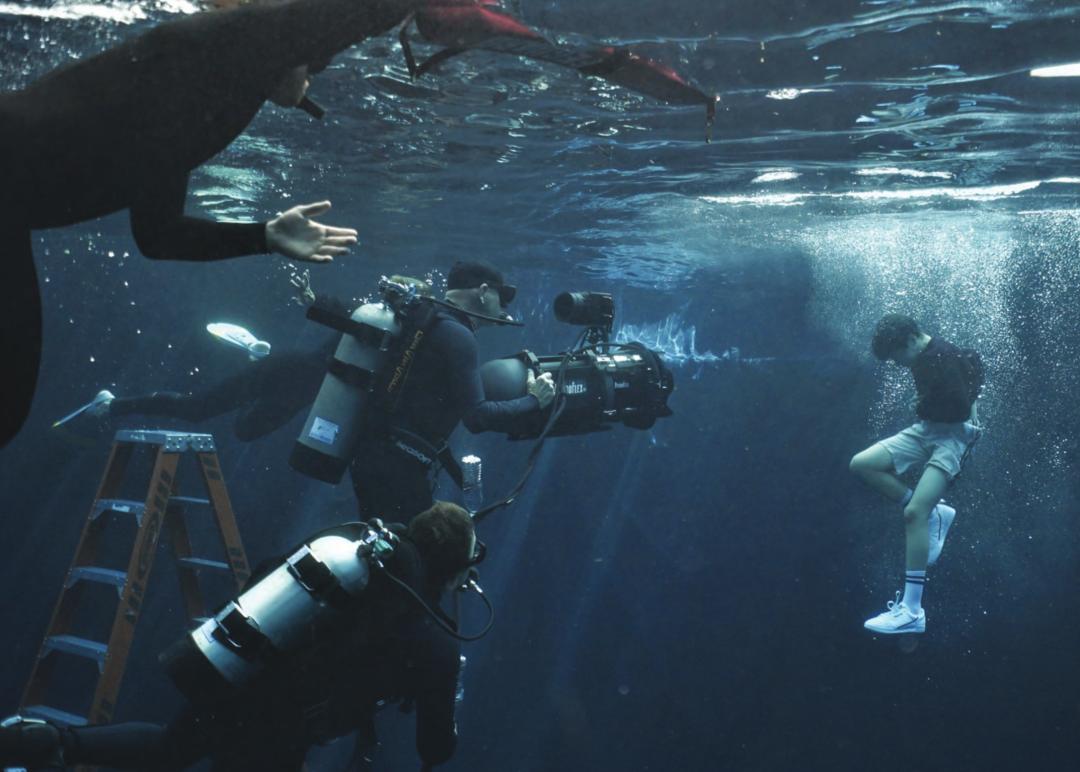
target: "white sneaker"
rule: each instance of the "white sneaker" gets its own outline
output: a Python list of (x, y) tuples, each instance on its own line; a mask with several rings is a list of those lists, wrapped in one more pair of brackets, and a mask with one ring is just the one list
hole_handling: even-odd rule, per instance
[(956, 515), (956, 509), (939, 502), (931, 512), (928, 519), (929, 533), (929, 545), (928, 566), (934, 565), (940, 557), (948, 531), (951, 526)]
[(916, 615), (900, 600), (901, 593), (897, 592), (894, 601), (888, 601), (886, 611), (868, 620), (864, 624), (865, 628), (878, 633), (887, 634), (924, 633), (926, 620), (925, 611), (921, 609)]

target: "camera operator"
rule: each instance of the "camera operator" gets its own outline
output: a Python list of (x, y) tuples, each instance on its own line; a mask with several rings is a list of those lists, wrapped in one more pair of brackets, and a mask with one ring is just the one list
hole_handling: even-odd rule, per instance
[[(375, 516), (405, 521), (431, 505), (436, 472), (445, 466), (452, 475), (456, 468), (446, 440), (460, 422), (472, 433), (491, 431), (507, 432), (526, 415), (538, 415), (555, 399), (553, 376), (529, 374), (526, 388), (510, 399), (488, 400), (481, 380), (475, 334), (480, 328), (511, 320), (505, 310), (516, 294), (516, 288), (506, 283), (500, 270), (484, 261), (458, 261), (449, 270), (444, 302), (435, 304), (433, 317), (424, 329), (414, 357), (409, 361), (394, 411), (379, 423), (380, 428), (363, 437), (348, 466), (362, 519)], [(331, 299), (328, 304), (340, 310), (340, 303)], [(313, 302), (313, 293), (303, 292)]]
[(171, 674), (190, 702), (168, 726), (136, 722), (95, 726), (60, 728), (43, 722), (19, 718), (9, 719), (0, 730), (0, 764), (21, 764), (36, 768), (58, 769), (79, 764), (104, 765), (125, 769), (183, 769), (203, 758), (212, 757), (215, 770), (231, 772), (293, 772), (300, 770), (309, 747), (358, 730), (374, 743), (373, 715), (379, 700), (403, 700), (415, 706), (417, 750), (426, 768), (446, 762), (455, 752), (457, 735), (453, 713), (461, 647), (408, 594), (405, 585), (432, 609), (437, 609), (442, 595), (464, 584), (466, 573), (483, 558), (469, 514), (456, 504), (439, 502), (415, 517), (399, 537), (384, 570), (372, 570), (370, 582), (361, 594), (340, 607), (340, 624), (305, 627), (302, 645), (295, 651), (277, 651), (253, 681), (218, 691), (194, 677), (195, 668), (174, 669)]

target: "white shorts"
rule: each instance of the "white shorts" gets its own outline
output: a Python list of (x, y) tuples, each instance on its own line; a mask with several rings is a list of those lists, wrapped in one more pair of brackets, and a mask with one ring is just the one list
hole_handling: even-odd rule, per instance
[(902, 474), (915, 465), (938, 467), (951, 479), (958, 475), (965, 454), (983, 431), (972, 423), (944, 423), (925, 421), (919, 421), (911, 426), (892, 436), (877, 442), (890, 453), (897, 474)]

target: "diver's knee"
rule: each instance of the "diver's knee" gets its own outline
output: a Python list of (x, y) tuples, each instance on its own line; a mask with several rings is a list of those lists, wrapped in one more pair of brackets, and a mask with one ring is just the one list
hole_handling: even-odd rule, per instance
[(930, 509), (924, 506), (910, 503), (904, 507), (904, 518), (906, 523), (911, 524), (915, 524), (928, 519)]

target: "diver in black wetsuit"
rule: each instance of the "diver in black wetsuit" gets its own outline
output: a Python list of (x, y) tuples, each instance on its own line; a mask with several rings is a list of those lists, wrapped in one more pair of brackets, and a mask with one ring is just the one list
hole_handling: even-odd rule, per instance
[[(322, 630), (298, 651), (277, 654), (250, 683), (215, 694), (189, 677), (195, 670), (182, 668), (170, 671), (191, 703), (167, 726), (139, 723), (63, 728), (16, 719), (0, 731), (0, 763), (54, 769), (83, 764), (123, 768), (180, 770), (210, 756), (217, 772), (297, 772), (310, 746), (359, 730), (374, 741), (372, 721), (378, 699), (410, 702), (415, 706), (417, 750), (426, 768), (446, 762), (455, 752), (457, 736), (454, 715), (460, 648), (399, 585), (376, 570), (363, 594), (342, 608), (350, 617)], [(431, 609), (437, 609), (442, 595), (464, 583), (465, 572), (482, 559), (469, 514), (457, 505), (441, 502), (415, 518), (400, 539), (385, 569), (419, 594)], [(166, 657), (182, 649), (175, 646)]]
[[(338, 341), (336, 335), (310, 351), (275, 352), (270, 356), (250, 363), (238, 372), (202, 391), (183, 393), (172, 391), (159, 391), (131, 397), (114, 397), (108, 392), (101, 392), (108, 397), (89, 409), (89, 415), (100, 418), (136, 415), (167, 417), (197, 423), (235, 411), (234, 434), (239, 441), (247, 442), (262, 438), (286, 424), (314, 399)], [(308, 306), (316, 300), (307, 270), (290, 278), (298, 293), (295, 301)], [(424, 294), (430, 294), (430, 286), (425, 282), (396, 274), (391, 280), (414, 286)], [(353, 309), (341, 300), (323, 300), (346, 316)]]
[(186, 393), (162, 391), (136, 397), (115, 397), (104, 404), (99, 412), (112, 417), (131, 415), (165, 416), (197, 423), (237, 410), (233, 427), (236, 438), (244, 443), (258, 439), (286, 424), (298, 413), (312, 402), (337, 342), (332, 339), (313, 351), (276, 352), (267, 358), (249, 364), (240, 372), (226, 378), (202, 392)]
[(403, 19), (420, 0), (291, 0), (282, 4), (249, 6), (169, 21), (96, 56), (50, 72), (20, 92), (0, 93), (0, 232), (12, 291), (5, 306), (0, 335), (7, 375), (8, 402), (0, 420), (0, 447), (10, 441), (25, 421), (36, 383), (41, 341), (41, 305), (30, 240), (30, 230), (67, 225), (130, 208), (132, 229), (138, 248), (151, 258), (203, 261), (274, 251), (295, 259), (327, 261), (357, 240), (355, 230), (325, 227), (308, 219), (327, 210), (329, 202), (293, 208), (267, 223), (218, 223), (184, 216), (188, 173), (232, 143), (268, 99), (295, 106), (302, 100), (308, 70), (324, 67), (336, 53), (365, 38), (385, 32)]
[(428, 328), (401, 390), (396, 410), (388, 417), (387, 431), (362, 441), (349, 468), (361, 518), (380, 517), (405, 521), (432, 504), (435, 472), (449, 460), (447, 440), (460, 421), (470, 432), (505, 431), (516, 425), (522, 415), (546, 408), (554, 398), (554, 384), (550, 373), (536, 379), (530, 371), (526, 396), (501, 402), (486, 399), (480, 375), (475, 331), (490, 323), (470, 314), (502, 318), (517, 289), (505, 283), (501, 273), (485, 261), (457, 262), (448, 273), (445, 301), (461, 310), (440, 307), (433, 325)]

